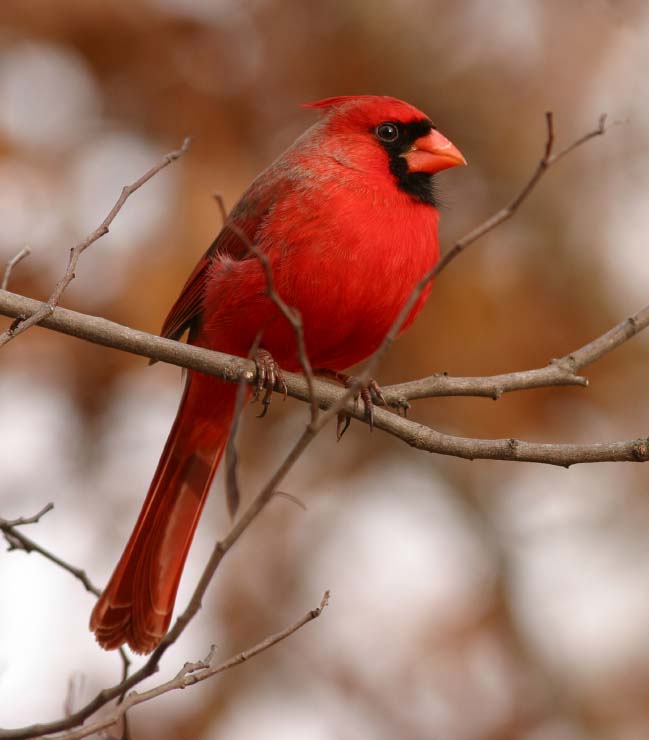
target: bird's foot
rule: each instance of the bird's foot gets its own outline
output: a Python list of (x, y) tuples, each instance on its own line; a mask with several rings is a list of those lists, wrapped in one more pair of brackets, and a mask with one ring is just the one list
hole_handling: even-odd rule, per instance
[(253, 359), (256, 367), (257, 373), (255, 388), (252, 397), (252, 402), (258, 401), (263, 390), (264, 392), (261, 402), (263, 407), (261, 413), (257, 416), (260, 418), (265, 416), (271, 403), (272, 395), (274, 390), (282, 391), (286, 400), (287, 392), (287, 386), (282, 371), (280, 367), (269, 352), (259, 348), (255, 353)]
[[(374, 405), (386, 406), (387, 404), (380, 386), (374, 379), (370, 379), (365, 383), (361, 384), (357, 389), (354, 395), (356, 405), (360, 397), (364, 405), (365, 415), (367, 419), (371, 430), (374, 428)], [(324, 369), (317, 369), (316, 374), (333, 379), (341, 383), (347, 388), (355, 387), (358, 382), (358, 378), (341, 372)], [(343, 435), (347, 430), (351, 422), (351, 416), (344, 412), (339, 412), (337, 420), (337, 437), (339, 441)]]
[(395, 399), (388, 404), (395, 409), (398, 415), (403, 415), (404, 418), (407, 418), (411, 405), (407, 398), (403, 397), (400, 397)]

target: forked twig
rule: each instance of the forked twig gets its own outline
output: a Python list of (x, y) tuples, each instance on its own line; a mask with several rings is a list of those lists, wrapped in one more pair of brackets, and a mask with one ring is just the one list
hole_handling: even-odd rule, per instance
[(38, 310), (27, 318), (15, 322), (4, 332), (0, 336), (0, 347), (52, 314), (58, 304), (63, 293), (75, 276), (75, 271), (79, 258), (84, 251), (95, 242), (109, 232), (111, 224), (130, 196), (164, 168), (182, 156), (187, 150), (191, 140), (186, 137), (180, 148), (165, 155), (163, 159), (133, 183), (124, 187), (119, 197), (101, 224), (82, 241), (75, 246), (71, 248), (67, 267), (64, 274), (55, 287), (47, 302), (43, 303)]
[(65, 561), (50, 551), (44, 548), (21, 532), (18, 527), (39, 522), (42, 517), (54, 508), (53, 503), (49, 503), (32, 517), (22, 517), (12, 520), (0, 519), (0, 529), (9, 545), (9, 550), (21, 550), (27, 553), (35, 552), (65, 570), (79, 580), (86, 590), (98, 597), (101, 591), (92, 583), (84, 570), (76, 567)]
[[(28, 554), (35, 552), (69, 573), (82, 583), (85, 589), (97, 597), (102, 593), (99, 588), (92, 583), (85, 570), (74, 566), (40, 545), (20, 531), (18, 527), (39, 523), (42, 517), (53, 509), (54, 505), (50, 502), (35, 514), (29, 517), (21, 517), (11, 520), (0, 518), (0, 530), (3, 534), (9, 546), (9, 550), (21, 550)], [(126, 680), (131, 662), (124, 648), (120, 648), (119, 653), (122, 663), (122, 681)]]
[(553, 153), (555, 138), (553, 112), (546, 112), (546, 139), (543, 155), (532, 175), (524, 186), (514, 198), (507, 205), (456, 242), (450, 250), (444, 255), (433, 269), (422, 280), (424, 284), (420, 291), (419, 295), (427, 283), (441, 272), (462, 252), (471, 244), (503, 223), (511, 218), (535, 188), (547, 170), (568, 154), (592, 139), (606, 134), (606, 113), (600, 116), (597, 127), (577, 139), (558, 152)]
[(183, 689), (210, 678), (241, 664), (288, 638), (307, 624), (320, 616), (327, 605), (330, 597), (329, 591), (326, 590), (318, 607), (310, 610), (297, 621), (281, 631), (271, 635), (249, 648), (216, 665), (212, 665), (216, 649), (213, 644), (205, 659), (191, 663), (185, 663), (175, 677), (168, 681), (141, 693), (135, 692), (128, 695), (123, 703), (112, 712), (98, 720), (75, 731), (58, 736), (56, 740), (78, 740), (113, 726), (127, 717), (126, 712), (134, 706), (151, 700), (174, 690)]

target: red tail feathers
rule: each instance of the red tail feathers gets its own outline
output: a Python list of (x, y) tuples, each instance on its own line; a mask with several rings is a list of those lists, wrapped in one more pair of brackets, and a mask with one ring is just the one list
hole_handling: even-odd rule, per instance
[(182, 571), (209, 488), (223, 451), (233, 415), (236, 386), (193, 372), (188, 378), (182, 401), (146, 498), (132, 534), (107, 586), (100, 597), (91, 615), (90, 627), (100, 645), (106, 649), (114, 649), (126, 642), (136, 653), (148, 653), (154, 649), (168, 629)]

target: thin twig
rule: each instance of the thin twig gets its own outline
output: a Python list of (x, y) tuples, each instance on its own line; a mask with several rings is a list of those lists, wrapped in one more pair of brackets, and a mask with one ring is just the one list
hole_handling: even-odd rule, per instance
[(305, 503), (296, 496), (285, 491), (276, 490), (274, 496), (279, 498), (283, 498), (289, 501), (304, 511), (307, 511), (308, 509)]
[(247, 661), (289, 637), (306, 625), (320, 616), (328, 603), (330, 592), (326, 591), (318, 607), (310, 610), (293, 624), (279, 632), (270, 635), (252, 647), (247, 649), (216, 665), (212, 665), (215, 649), (213, 645), (205, 659), (192, 663), (186, 663), (172, 679), (142, 693), (132, 692), (123, 703), (112, 712), (99, 720), (75, 731), (58, 736), (56, 740), (78, 740), (117, 724), (120, 720), (126, 718), (126, 712), (136, 705), (146, 702), (172, 691), (186, 688), (215, 676)]
[(66, 288), (74, 278), (76, 266), (82, 253), (95, 242), (109, 232), (111, 224), (130, 196), (163, 169), (183, 155), (189, 147), (190, 139), (186, 137), (180, 148), (165, 155), (162, 160), (133, 183), (124, 187), (115, 203), (101, 224), (82, 241), (71, 249), (67, 267), (63, 276), (59, 281), (47, 301), (40, 306), (38, 310), (27, 318), (13, 323), (10, 328), (0, 335), (0, 348), (12, 339), (52, 314)]
[[(98, 597), (102, 591), (93, 584), (84, 570), (76, 567), (44, 548), (21, 532), (17, 527), (38, 523), (43, 516), (53, 509), (54, 505), (50, 502), (43, 507), (40, 511), (30, 517), (21, 517), (11, 520), (0, 518), (0, 530), (3, 534), (9, 546), (9, 550), (21, 550), (28, 554), (35, 552), (61, 568), (72, 575), (81, 582), (87, 591)], [(131, 662), (124, 648), (120, 646), (119, 653), (122, 664), (122, 681), (127, 679)]]
[(83, 693), (85, 681), (85, 675), (72, 673), (68, 679), (67, 691), (63, 705), (64, 716), (69, 716), (74, 710), (74, 708), (79, 698)]
[[(307, 351), (304, 335), (304, 329), (301, 314), (296, 308), (288, 306), (276, 290), (270, 260), (267, 254), (251, 241), (243, 230), (232, 222), (227, 222), (224, 228), (228, 228), (240, 239), (242, 243), (258, 260), (263, 270), (266, 284), (266, 293), (269, 299), (276, 305), (293, 329), (296, 339), (298, 359), (310, 390), (313, 391), (314, 372)], [(311, 413), (311, 421), (314, 422), (318, 418), (319, 408), (315, 396), (312, 394), (310, 403)]]
[(25, 246), (15, 255), (6, 262), (4, 273), (0, 285), (0, 290), (6, 290), (14, 267), (31, 253), (31, 250), (29, 246)]
[(227, 211), (223, 195), (217, 192), (213, 193), (213, 197), (218, 207), (221, 219), (221, 226), (223, 227), (227, 221)]
[(517, 391), (557, 386), (575, 385), (584, 387), (588, 386), (588, 379), (578, 374), (579, 370), (595, 362), (627, 341), (649, 325), (649, 305), (633, 316), (627, 318), (591, 342), (565, 356), (552, 360), (546, 367), (491, 376), (475, 377), (453, 377), (442, 374), (384, 387), (383, 393), (388, 405), (402, 409), (408, 400), (437, 397), (460, 396), (474, 396), (488, 397), (496, 400), (506, 393)]
[(4, 528), (11, 529), (20, 526), (38, 523), (42, 517), (54, 508), (54, 504), (50, 501), (38, 512), (30, 517), (20, 517), (12, 520), (0, 519), (0, 529), (4, 532)]
[(473, 377), (454, 377), (443, 374), (436, 374), (419, 379), (382, 387), (383, 395), (388, 405), (400, 410), (409, 407), (408, 401), (418, 399), (455, 396), (484, 397), (498, 400), (503, 394), (518, 391), (556, 386), (588, 386), (588, 381), (585, 377), (575, 374), (567, 368), (553, 362), (542, 368), (508, 373), (491, 376)]
[(436, 265), (426, 283), (445, 269), (448, 265), (452, 261), (471, 244), (513, 216), (535, 188), (547, 170), (568, 154), (594, 138), (606, 134), (606, 115), (602, 114), (598, 120), (598, 126), (593, 129), (556, 153), (553, 152), (555, 138), (553, 118), (552, 112), (546, 112), (546, 119), (547, 132), (543, 155), (529, 180), (509, 204), (457, 241)]
[(91, 581), (84, 570), (76, 567), (65, 561), (50, 551), (44, 548), (21, 532), (17, 527), (28, 524), (37, 523), (43, 515), (52, 510), (53, 504), (49, 503), (38, 513), (31, 517), (8, 520), (0, 518), (0, 529), (9, 545), (9, 550), (22, 550), (27, 553), (36, 552), (72, 575), (80, 581), (86, 590), (98, 597), (101, 592)]
[[(297, 353), (310, 392), (311, 420), (316, 420), (319, 410), (313, 386), (314, 373), (306, 348), (302, 318), (298, 310), (288, 306), (276, 290), (270, 259), (248, 236), (238, 225), (228, 220), (224, 201), (221, 193), (214, 193), (213, 196), (220, 210), (224, 229), (229, 229), (240, 240), (242, 244), (259, 262), (264, 274), (267, 296), (276, 306), (292, 327), (296, 339)], [(234, 517), (238, 508), (240, 497), (237, 475), (238, 456), (235, 445), (235, 439), (247, 392), (245, 387), (247, 378), (242, 377), (240, 381), (235, 404), (235, 410), (225, 451), (226, 465), (226, 499), (230, 516)], [(249, 352), (249, 358), (254, 357), (260, 346), (263, 334), (263, 328), (257, 335)]]
[[(299, 351), (304, 352), (304, 358), (300, 358), (303, 363), (303, 369), (312, 372), (304, 343), (303, 330), (299, 314), (294, 315), (295, 309), (288, 306), (281, 298), (275, 288), (271, 265), (267, 256), (252, 242), (244, 231), (234, 223), (228, 222), (227, 211), (222, 193), (212, 193), (219, 209), (223, 228), (227, 228), (235, 234), (245, 248), (254, 255), (261, 264), (264, 272), (268, 297), (274, 302), (291, 325), (296, 335)], [(259, 347), (261, 335), (255, 341), (255, 345)]]
[[(236, 436), (248, 392), (246, 380), (243, 376), (238, 384), (233, 415), (225, 451), (225, 475), (226, 501), (230, 517), (234, 518), (239, 506), (241, 496), (238, 481), (237, 469), (238, 465), (238, 455), (236, 447)], [(249, 354), (249, 359), (256, 354), (262, 334), (258, 333), (254, 341)]]

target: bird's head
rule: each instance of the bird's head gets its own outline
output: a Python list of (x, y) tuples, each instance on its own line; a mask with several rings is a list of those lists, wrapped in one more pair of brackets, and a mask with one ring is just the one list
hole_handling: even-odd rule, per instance
[(363, 95), (335, 97), (310, 103), (304, 106), (324, 111), (322, 126), (327, 138), (327, 147), (340, 163), (369, 174), (391, 173), (396, 180), (397, 187), (418, 200), (434, 205), (433, 175), (445, 169), (466, 164), (466, 160), (458, 149), (438, 131), (431, 120), (423, 113), (409, 104), (392, 97)]

